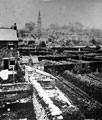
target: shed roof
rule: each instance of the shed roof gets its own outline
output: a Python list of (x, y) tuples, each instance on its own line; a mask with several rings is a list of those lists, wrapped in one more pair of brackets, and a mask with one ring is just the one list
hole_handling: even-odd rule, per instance
[(18, 41), (16, 30), (12, 29), (0, 29), (0, 41)]

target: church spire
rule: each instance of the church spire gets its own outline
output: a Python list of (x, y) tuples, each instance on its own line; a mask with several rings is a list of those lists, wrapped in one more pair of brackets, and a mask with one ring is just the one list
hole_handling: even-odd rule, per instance
[(39, 10), (39, 13), (38, 18), (42, 19), (41, 18), (41, 14)]
[(41, 15), (40, 11), (39, 11), (37, 23), (38, 29), (38, 31), (41, 31), (42, 26)]

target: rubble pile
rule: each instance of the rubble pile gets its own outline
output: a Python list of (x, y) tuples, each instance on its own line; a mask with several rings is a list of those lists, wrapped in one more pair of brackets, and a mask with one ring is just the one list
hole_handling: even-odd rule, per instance
[[(79, 111), (78, 107), (76, 107), (70, 99), (62, 92), (59, 89), (55, 84), (55, 82), (56, 78), (52, 75), (43, 71), (36, 69), (35, 69), (32, 67), (27, 67), (26, 65), (26, 79), (27, 79), (32, 83), (33, 87), (33, 98), (34, 108), (38, 117), (37, 116), (37, 120), (42, 117), (48, 119), (52, 118), (56, 120), (63, 119), (63, 120), (67, 118), (67, 119), (71, 120), (72, 119), (79, 119), (79, 118), (83, 119), (83, 118), (80, 114), (79, 116)], [(27, 74), (28, 72), (28, 76)], [(36, 101), (36, 105), (35, 103)]]

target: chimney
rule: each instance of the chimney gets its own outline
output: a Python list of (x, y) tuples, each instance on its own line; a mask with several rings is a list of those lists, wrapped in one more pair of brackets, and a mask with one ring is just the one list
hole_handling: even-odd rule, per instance
[(15, 22), (14, 25), (14, 30), (17, 30), (17, 26)]

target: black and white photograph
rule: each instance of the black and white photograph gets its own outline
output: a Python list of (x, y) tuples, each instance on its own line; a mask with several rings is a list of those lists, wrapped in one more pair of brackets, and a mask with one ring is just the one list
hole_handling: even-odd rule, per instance
[(0, 0), (0, 120), (102, 120), (102, 0)]

